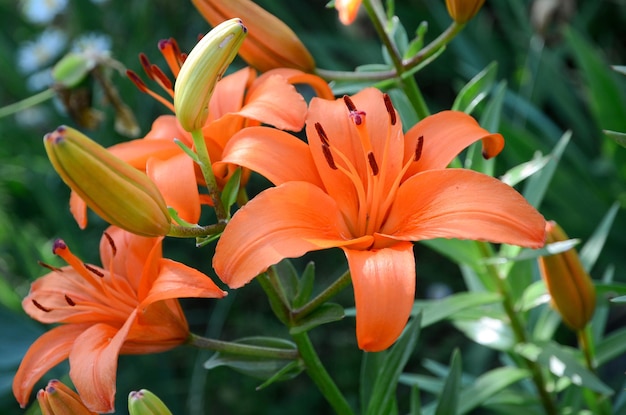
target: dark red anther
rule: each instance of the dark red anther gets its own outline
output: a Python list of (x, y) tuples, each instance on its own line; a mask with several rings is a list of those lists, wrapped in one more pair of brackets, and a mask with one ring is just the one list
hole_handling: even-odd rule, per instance
[(147, 76), (151, 79), (153, 79), (153, 76), (151, 72), (151, 68), (152, 64), (148, 58), (144, 53), (140, 53), (139, 56), (139, 60), (142, 67)]
[(99, 277), (104, 277), (104, 273), (99, 270), (88, 264), (84, 264), (85, 268), (91, 272)]
[(171, 42), (169, 41), (172, 39), (163, 39), (159, 40), (157, 45), (160, 51), (161, 51), (169, 47), (170, 47)]
[(350, 112), (355, 111), (357, 110), (355, 105), (349, 96), (345, 95), (344, 94), (343, 99), (345, 104)]
[(414, 161), (418, 161), (420, 159), (422, 151), (423, 146), (424, 138), (423, 136), (419, 136), (417, 141), (414, 156)]
[(132, 81), (141, 92), (145, 93), (149, 90), (148, 89), (146, 85), (143, 81), (136, 73), (131, 70), (127, 70), (126, 73), (127, 77)]
[(67, 249), (67, 245), (65, 243), (62, 239), (56, 239), (53, 244), (52, 250), (53, 254), (55, 254), (56, 255), (58, 250), (63, 249)]
[(337, 171), (337, 167), (335, 163), (329, 146), (324, 144), (322, 146), (322, 150), (325, 158), (330, 168)]
[(390, 118), (390, 121), (391, 125), (395, 125), (397, 121), (397, 118), (396, 113), (390, 98), (388, 94), (384, 94), (383, 96), (385, 105)]
[(50, 265), (41, 261), (38, 261), (38, 265), (39, 265), (52, 271), (57, 272), (63, 272), (63, 269)]
[(164, 87), (168, 89), (172, 89), (173, 87), (172, 83), (165, 73), (156, 65), (151, 65), (151, 70), (153, 75), (152, 79), (154, 79), (158, 78), (158, 80), (162, 83)]
[(64, 125), (60, 125), (62, 126), (57, 127), (55, 131), (56, 133), (60, 134), (64, 134), (66, 131), (67, 127)]
[(328, 146), (331, 144), (330, 143), (326, 134), (323, 128), (320, 123), (316, 122), (314, 125), (318, 136), (324, 145)]
[(117, 249), (113, 239), (107, 232), (103, 232), (103, 236), (106, 238), (108, 243), (111, 248), (112, 252), (112, 255), (115, 256), (117, 252)]
[(360, 111), (356, 110), (354, 111), (350, 111), (349, 115), (355, 125), (359, 126), (360, 125), (364, 122), (366, 114), (364, 111)]
[(34, 306), (42, 311), (47, 312), (51, 312), (52, 310), (47, 308), (43, 306), (34, 299), (31, 300)]
[(379, 172), (379, 168), (376, 161), (374, 154), (371, 152), (369, 153), (368, 154), (368, 161), (370, 165), (373, 175), (376, 176)]
[(68, 305), (72, 306), (72, 307), (76, 305), (76, 303), (67, 295), (65, 295), (65, 299), (68, 304)]

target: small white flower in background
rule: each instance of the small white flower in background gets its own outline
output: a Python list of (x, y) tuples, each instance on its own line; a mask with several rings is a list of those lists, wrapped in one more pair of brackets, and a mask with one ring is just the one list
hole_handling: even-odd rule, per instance
[(85, 34), (76, 39), (73, 43), (72, 52), (78, 53), (80, 54), (90, 61), (90, 67), (93, 68), (98, 64), (103, 62), (107, 62), (110, 60), (112, 43), (111, 37), (105, 34), (97, 33), (94, 32)]
[(56, 15), (64, 11), (68, 3), (68, 0), (21, 0), (21, 9), (24, 16), (30, 23), (45, 24), (51, 22)]
[(51, 68), (47, 68), (36, 72), (28, 76), (26, 80), (26, 84), (27, 88), (31, 91), (40, 91), (49, 87), (54, 83), (52, 72)]
[(28, 74), (40, 69), (52, 63), (55, 58), (57, 58), (64, 49), (67, 43), (67, 37), (65, 33), (58, 29), (46, 29), (33, 41), (26, 41), (21, 44), (17, 52), (17, 64), (18, 68), (21, 73)]

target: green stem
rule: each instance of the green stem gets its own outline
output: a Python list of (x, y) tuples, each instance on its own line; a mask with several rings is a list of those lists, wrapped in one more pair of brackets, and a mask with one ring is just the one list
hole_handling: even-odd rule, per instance
[(4, 107), (0, 108), (0, 118), (16, 113), (44, 102), (54, 97), (55, 96), (55, 92), (53, 88), (50, 88), (45, 90), (34, 95), (12, 104), (8, 105)]
[(292, 311), (291, 314), (294, 321), (297, 321), (309, 314), (338, 293), (350, 284), (351, 280), (351, 275), (349, 271), (348, 270), (323, 291), (303, 306)]
[(306, 332), (303, 333), (292, 335), (292, 337), (298, 348), (301, 357), (306, 367), (307, 373), (313, 381), (337, 414), (342, 415), (352, 415), (353, 412), (350, 406), (326, 370), (319, 358)]
[(173, 237), (184, 238), (190, 238), (203, 237), (220, 234), (224, 230), (226, 225), (223, 223), (205, 226), (195, 226), (189, 227), (185, 226), (173, 225), (172, 226), (167, 236)]
[(594, 361), (593, 352), (593, 346), (589, 332), (589, 327), (588, 325), (583, 329), (577, 331), (577, 335), (580, 349), (582, 350), (585, 360), (586, 366), (590, 371), (595, 372), (595, 366), (593, 362)]
[(225, 223), (228, 218), (221, 200), (220, 193), (212, 168), (212, 165), (206, 144), (201, 129), (199, 129), (191, 132), (199, 162), (200, 167), (210, 196), (217, 216), (218, 222)]
[[(528, 339), (522, 323), (515, 309), (509, 287), (501, 276), (496, 266), (492, 264), (486, 264), (487, 271), (496, 285), (503, 299), (503, 307), (508, 317), (517, 342), (520, 343), (526, 343)], [(558, 412), (554, 402), (547, 390), (545, 380), (540, 366), (535, 362), (524, 358), (525, 363), (531, 372), (531, 376), (539, 394), (540, 399), (545, 411), (548, 415), (557, 415)], [(484, 242), (476, 241), (477, 246), (484, 258), (489, 258), (493, 256), (493, 251), (490, 245)]]
[[(588, 325), (583, 329), (577, 331), (579, 347), (582, 351), (585, 359), (585, 363), (587, 367), (592, 373), (596, 372), (595, 362), (594, 364), (595, 356), (594, 347), (590, 331), (590, 326)], [(609, 415), (613, 413), (612, 407), (609, 400), (598, 392), (588, 389), (583, 392), (590, 409), (594, 414), (603, 415)]]
[(250, 356), (291, 360), (295, 360), (299, 357), (298, 350), (291, 350), (243, 344), (217, 340), (203, 337), (190, 333), (187, 340), (187, 344), (198, 348), (244, 356)]

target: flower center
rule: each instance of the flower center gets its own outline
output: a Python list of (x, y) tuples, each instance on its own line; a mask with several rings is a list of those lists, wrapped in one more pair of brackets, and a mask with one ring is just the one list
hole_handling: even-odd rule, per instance
[[(348, 95), (343, 97), (344, 102), (348, 110), (348, 116), (358, 135), (363, 163), (351, 159), (339, 149), (332, 145), (331, 141), (320, 123), (314, 124), (317, 134), (321, 142), (323, 154), (330, 168), (338, 171), (345, 175), (353, 185), (357, 198), (358, 211), (356, 216), (344, 210), (341, 210), (354, 238), (366, 235), (372, 235), (382, 227), (386, 219), (404, 175), (412, 163), (418, 161), (421, 156), (423, 144), (423, 137), (419, 137), (412, 157), (404, 161), (403, 165), (399, 171), (392, 167), (389, 147), (392, 137), (392, 128), (397, 122), (397, 115), (388, 95), (384, 93), (383, 97), (388, 116), (386, 132), (383, 143), (382, 151), (376, 154), (372, 142), (372, 137), (368, 128), (366, 112), (358, 109)], [(366, 166), (367, 172), (358, 171), (361, 164)]]

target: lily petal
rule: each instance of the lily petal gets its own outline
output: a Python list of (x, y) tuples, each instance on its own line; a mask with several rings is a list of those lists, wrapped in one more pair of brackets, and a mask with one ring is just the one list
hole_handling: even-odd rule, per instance
[(462, 169), (427, 170), (410, 178), (401, 185), (387, 220), (380, 233), (399, 240), (422, 240), (436, 238), (453, 238), (482, 240), (497, 243), (504, 243), (536, 248), (543, 246), (545, 237), (545, 219), (513, 188), (492, 177), (469, 170)]
[(222, 161), (215, 164), (228, 163), (243, 166), (260, 174), (277, 186), (288, 181), (307, 181), (319, 187), (323, 186), (307, 144), (295, 137), (282, 131), (266, 127), (249, 127), (237, 133), (229, 142), (224, 150)]
[(62, 325), (54, 328), (48, 331), (38, 338), (30, 347), (23, 358), (13, 380), (13, 393), (22, 408), (24, 408), (28, 402), (32, 390), (36, 382), (47, 372), (52, 368), (67, 358), (75, 340), (90, 325), (84, 324), (76, 325)]
[(182, 149), (173, 141), (178, 135), (172, 135), (167, 139), (139, 139), (117, 144), (108, 148), (110, 152), (140, 170), (145, 171), (147, 162), (149, 158), (155, 158), (164, 160), (179, 154), (183, 153)]
[(266, 76), (279, 75), (285, 77), (289, 83), (294, 85), (301, 84), (310, 86), (315, 92), (318, 97), (323, 99), (332, 100), (334, 99), (334, 95), (328, 83), (318, 76), (303, 72), (297, 69), (289, 68), (277, 68), (266, 72), (259, 76), (255, 82), (256, 83), (262, 82)]
[[(218, 243), (213, 261), (214, 268), (219, 277), (232, 288), (241, 287), (270, 266), (285, 258), (298, 257), (307, 252), (333, 246), (341, 246), (350, 243), (347, 229), (335, 202), (318, 187), (306, 182), (288, 182), (277, 187), (268, 189), (259, 194), (235, 213)], [(250, 223), (258, 223), (264, 225), (250, 227)]]
[(85, 229), (87, 225), (88, 220), (87, 215), (87, 206), (83, 199), (75, 192), (72, 190), (70, 194), (70, 202), (69, 200), (70, 207), (70, 211), (78, 225), (80, 229)]
[(419, 137), (423, 137), (423, 145), (419, 160), (412, 164), (405, 176), (408, 177), (421, 171), (432, 169), (443, 169), (464, 149), (474, 142), (482, 139), (488, 156), (492, 157), (498, 154), (504, 147), (504, 138), (499, 134), (492, 134), (482, 128), (474, 118), (462, 112), (456, 111), (444, 111), (425, 118), (413, 127), (406, 133), (405, 160), (413, 159)]
[(192, 139), (189, 133), (186, 132), (179, 123), (175, 115), (163, 115), (156, 118), (152, 125), (151, 129), (143, 140), (161, 140), (170, 141), (175, 138), (180, 140), (188, 146), (192, 146)]
[(414, 300), (416, 275), (415, 270), (415, 261), (413, 253), (413, 244), (409, 242), (400, 242), (390, 247), (377, 250), (355, 250), (343, 248), (348, 261), (353, 283), (356, 309), (356, 331), (359, 348), (372, 352), (380, 351), (389, 347), (398, 338), (408, 321)]
[(231, 74), (221, 79), (216, 85), (209, 103), (209, 117), (206, 123), (211, 123), (227, 114), (236, 112), (242, 108), (244, 102), (245, 90), (255, 78), (255, 72), (251, 67), (246, 67)]

